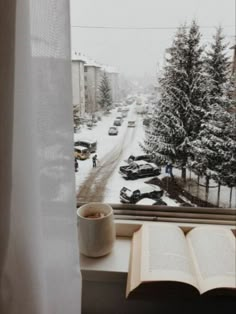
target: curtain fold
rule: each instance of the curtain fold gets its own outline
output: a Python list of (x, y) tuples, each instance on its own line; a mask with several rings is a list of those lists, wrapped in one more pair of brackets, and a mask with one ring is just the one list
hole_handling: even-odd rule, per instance
[[(81, 301), (81, 283), (77, 237), (75, 186), (73, 156), (73, 123), (71, 77), (69, 0), (18, 0), (16, 1), (3, 1), (2, 9), (9, 12), (0, 31), (0, 39), (6, 30), (6, 25), (10, 23), (11, 34), (6, 36), (14, 54), (9, 63), (8, 71), (14, 74), (14, 95), (12, 82), (13, 74), (9, 78), (9, 82), (5, 81), (10, 97), (8, 106), (4, 106), (9, 124), (1, 136), (1, 147), (5, 144), (7, 154), (1, 164), (1, 187), (6, 183), (4, 200), (1, 204), (1, 211), (4, 215), (4, 224), (2, 218), (0, 226), (1, 238), (0, 264), (1, 278), (1, 313), (34, 314), (65, 314), (80, 313)], [(15, 25), (15, 35), (12, 29)], [(1, 121), (5, 120), (1, 115)]]

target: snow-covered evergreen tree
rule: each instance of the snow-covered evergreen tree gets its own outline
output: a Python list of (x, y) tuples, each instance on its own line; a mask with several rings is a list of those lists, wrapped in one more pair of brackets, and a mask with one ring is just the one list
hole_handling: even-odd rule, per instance
[(206, 77), (203, 70), (202, 52), (203, 50), (200, 45), (200, 34), (197, 24), (193, 22), (188, 33), (185, 26), (178, 29), (171, 48), (169, 49), (163, 76), (160, 80), (160, 100), (149, 128), (146, 133), (146, 138), (143, 145), (145, 150), (151, 152), (156, 152), (159, 163), (163, 164), (169, 161), (173, 162), (181, 167), (183, 180), (186, 178), (186, 169), (188, 158), (191, 154), (190, 145), (197, 137), (202, 118), (205, 113), (207, 102), (207, 90)]
[(223, 31), (221, 27), (216, 30), (216, 34), (213, 37), (213, 41), (207, 54), (206, 59), (206, 70), (210, 78), (211, 86), (210, 95), (211, 93), (211, 103), (217, 102), (219, 98), (225, 94), (225, 89), (227, 84), (229, 84), (230, 71), (229, 62), (229, 58), (227, 55), (227, 46), (224, 42), (225, 38), (224, 39)]
[(164, 165), (170, 161), (175, 162), (178, 158), (177, 147), (182, 143), (186, 136), (183, 126), (178, 114), (178, 107), (179, 103), (183, 97), (181, 94), (185, 80), (186, 73), (182, 71), (184, 59), (183, 58), (183, 52), (185, 48), (186, 40), (186, 32), (184, 26), (178, 30), (173, 42), (172, 46), (168, 51), (168, 55), (166, 58), (166, 65), (164, 69), (164, 73), (162, 77), (159, 81), (160, 87), (160, 98), (149, 127), (146, 131), (146, 138), (143, 147), (146, 152), (156, 152), (158, 163)]
[(229, 66), (228, 58), (226, 55), (226, 47), (223, 43), (224, 38), (222, 34), (222, 30), (220, 27), (214, 36), (214, 40), (207, 54), (205, 66), (208, 79), (209, 93), (208, 108), (207, 112), (202, 119), (198, 138), (192, 142), (192, 147), (194, 159), (193, 168), (197, 174), (206, 176), (208, 185), (209, 177), (214, 179), (221, 184), (232, 184), (233, 179), (230, 167), (234, 167), (234, 161), (235, 157), (232, 156), (233, 147), (236, 143), (232, 135), (233, 119), (232, 115), (226, 110), (230, 107), (232, 100), (228, 89), (230, 85)]
[(102, 110), (107, 111), (111, 110), (112, 104), (112, 100), (111, 89), (108, 77), (106, 73), (105, 71), (102, 76), (100, 85), (99, 86), (99, 104)]
[[(220, 169), (220, 179), (221, 183), (226, 185), (230, 187), (235, 187), (236, 185), (236, 135), (235, 130), (236, 132), (235, 120), (233, 126), (235, 127), (232, 126), (228, 141), (227, 140), (226, 146), (226, 150), (227, 154), (225, 157)], [(230, 120), (233, 120), (232, 116)]]
[(200, 175), (204, 175), (217, 181), (220, 181), (220, 175), (222, 167), (222, 164), (231, 158), (230, 143), (233, 143), (230, 140), (230, 130), (229, 125), (232, 124), (232, 118), (230, 114), (220, 106), (215, 104), (215, 106), (212, 105), (211, 111), (208, 112), (204, 118), (200, 129), (199, 136), (197, 140), (193, 142), (194, 161), (192, 165), (195, 172)]

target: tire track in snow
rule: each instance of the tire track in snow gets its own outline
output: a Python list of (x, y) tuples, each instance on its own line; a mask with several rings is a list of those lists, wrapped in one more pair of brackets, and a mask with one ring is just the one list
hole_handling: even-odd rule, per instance
[(93, 201), (102, 202), (104, 198), (104, 194), (106, 187), (107, 182), (110, 178), (112, 174), (122, 159), (123, 152), (127, 149), (135, 138), (136, 128), (130, 129), (125, 132), (123, 136), (121, 141), (119, 142), (118, 147), (114, 148), (105, 156), (98, 162), (97, 168), (92, 168), (86, 180), (84, 181), (77, 194), (77, 202), (91, 202)]

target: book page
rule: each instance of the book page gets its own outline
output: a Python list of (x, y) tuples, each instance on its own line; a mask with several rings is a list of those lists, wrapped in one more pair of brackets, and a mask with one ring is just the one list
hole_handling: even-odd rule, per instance
[(203, 293), (209, 290), (219, 288), (236, 288), (236, 275), (235, 271), (236, 267), (236, 262), (235, 237), (231, 231), (223, 227), (207, 226), (203, 226), (201, 227), (197, 227), (190, 231), (187, 236), (187, 240), (189, 244), (190, 250), (193, 258), (201, 293)]
[(179, 228), (170, 224), (163, 223), (158, 224), (145, 224), (142, 228), (142, 237), (141, 268), (141, 281), (177, 281), (189, 284), (199, 289), (196, 280), (187, 242), (183, 231)]
[(141, 238), (141, 229), (140, 229), (134, 233), (133, 236), (131, 247), (128, 276), (127, 281), (126, 293), (126, 297), (128, 296), (129, 292), (133, 290), (141, 283), (140, 274), (140, 270), (141, 264), (140, 266), (141, 261), (140, 257), (141, 253), (141, 245), (142, 247)]

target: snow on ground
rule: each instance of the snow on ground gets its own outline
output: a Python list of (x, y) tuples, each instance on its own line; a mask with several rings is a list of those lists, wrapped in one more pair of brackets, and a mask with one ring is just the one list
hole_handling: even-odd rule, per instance
[[(119, 163), (108, 181), (106, 188), (104, 202), (115, 203), (119, 203), (120, 201), (119, 194), (122, 187), (125, 186), (130, 189), (136, 189), (144, 182), (151, 178), (144, 178), (136, 180), (125, 180), (119, 173), (119, 167), (124, 164), (127, 159), (131, 154), (135, 155), (144, 154), (139, 144), (144, 139), (144, 131), (142, 123), (142, 119), (140, 115), (136, 114), (135, 109), (135, 104), (127, 106), (130, 110), (122, 125), (118, 128), (119, 132), (118, 136), (108, 136), (108, 130), (110, 126), (112, 126), (115, 119), (120, 113), (117, 108), (113, 109), (110, 115), (102, 117), (102, 120), (97, 122), (97, 125), (90, 129), (85, 126), (77, 132), (82, 138), (90, 138), (97, 141), (98, 168), (99, 166), (99, 159), (103, 158), (111, 151), (122, 144), (125, 137), (128, 137), (132, 128), (127, 128), (127, 120), (136, 120), (136, 124), (135, 137), (129, 145), (123, 147), (123, 153), (122, 158), (123, 162)], [(79, 171), (76, 175), (76, 190), (78, 191), (79, 187), (83, 184), (92, 168), (92, 157), (83, 161), (79, 161)], [(222, 186), (221, 188), (220, 207), (229, 207), (229, 195), (230, 191), (229, 188)], [(210, 191), (208, 201), (216, 205), (217, 197), (217, 188), (210, 188)], [(179, 203), (165, 195), (161, 198), (167, 203), (168, 206), (179, 206)], [(232, 203), (231, 207), (236, 208), (236, 190), (234, 187), (233, 192)], [(179, 169), (173, 168), (173, 175), (181, 177), (181, 172)], [(200, 195), (204, 200), (204, 187), (200, 187)], [(160, 179), (165, 176), (164, 169), (163, 167), (162, 172), (159, 176)], [(216, 185), (214, 181), (211, 180), (210, 184), (211, 186)], [(192, 174), (193, 179), (197, 180), (196, 176)], [(204, 184), (204, 179), (201, 179), (201, 183)], [(187, 171), (187, 178), (189, 175)]]
[[(126, 128), (119, 127), (119, 132), (118, 136), (109, 136), (108, 133), (109, 127), (113, 126), (113, 122), (115, 118), (118, 114), (117, 109), (113, 109), (110, 115), (103, 116), (101, 121), (98, 121), (96, 125), (91, 130), (85, 126), (76, 133), (80, 135), (81, 139), (85, 138), (89, 138), (93, 140), (97, 140), (97, 150), (96, 155), (97, 153), (98, 161), (97, 165), (99, 168), (99, 160), (104, 157), (122, 141), (122, 135)], [(87, 177), (92, 167), (92, 154), (89, 159), (85, 160), (79, 160), (79, 171), (76, 175), (76, 191), (81, 186)]]
[[(97, 149), (98, 161), (98, 168), (99, 166), (99, 159), (105, 156), (118, 145), (122, 145), (124, 138), (134, 129), (130, 128), (127, 128), (127, 120), (136, 120), (135, 138), (128, 146), (124, 146), (123, 149), (122, 161), (118, 165), (114, 171), (113, 174), (108, 181), (105, 192), (104, 202), (113, 203), (120, 203), (120, 197), (119, 197), (121, 188), (125, 186), (131, 190), (138, 189), (142, 183), (143, 183), (151, 178), (142, 178), (135, 180), (125, 180), (119, 173), (119, 167), (124, 164), (126, 164), (125, 160), (132, 154), (135, 155), (144, 154), (139, 144), (139, 143), (143, 141), (144, 133), (141, 116), (135, 113), (135, 105), (131, 105), (128, 113), (128, 117), (125, 118), (122, 126), (118, 127), (119, 131), (118, 136), (108, 136), (108, 130), (110, 126), (112, 126), (115, 117), (121, 114), (114, 108), (110, 115), (102, 118), (92, 130), (90, 130), (85, 127), (78, 133), (82, 136), (80, 137), (91, 138), (98, 141)], [(92, 161), (91, 158), (83, 161), (79, 161), (79, 171), (76, 175), (76, 189), (78, 190), (87, 177), (92, 167)], [(163, 200), (170, 206), (178, 206), (178, 203), (164, 195)]]
[[(231, 189), (226, 186), (221, 186), (220, 195), (220, 199), (219, 206), (222, 207), (229, 208), (230, 190)], [(208, 202), (209, 202), (215, 205), (217, 205), (217, 200), (218, 188), (217, 184), (214, 180), (210, 180), (209, 184), (210, 188), (209, 187)], [(236, 187), (234, 187), (232, 193), (232, 199), (231, 208), (236, 208)], [(186, 188), (192, 195), (197, 196), (197, 190), (196, 186), (195, 186), (189, 185), (191, 186), (186, 186)], [(204, 200), (205, 200), (205, 187), (203, 186), (199, 186), (199, 197)], [(181, 177), (181, 170), (179, 169), (173, 168), (173, 174), (176, 176)], [(200, 178), (200, 185), (205, 185), (205, 178), (204, 177)], [(192, 171), (191, 176), (191, 178), (197, 182), (197, 177)], [(190, 174), (189, 170), (186, 171), (187, 177), (187, 179), (190, 178)]]
[[(131, 190), (134, 190), (139, 188), (141, 184), (151, 179), (151, 177), (146, 178), (142, 178), (135, 180), (127, 180), (122, 177), (119, 173), (119, 170), (120, 164), (115, 170), (112, 176), (108, 182), (106, 189), (104, 202), (105, 201), (109, 203), (120, 203), (120, 199), (119, 197), (121, 188), (125, 186)], [(125, 150), (124, 155), (124, 159), (127, 159), (128, 156), (132, 154), (136, 155), (143, 154), (143, 152), (139, 144), (139, 142), (143, 139), (144, 135), (144, 130), (140, 127), (137, 131), (136, 138), (137, 140), (132, 142), (132, 145)], [(179, 206), (179, 203), (178, 203), (172, 199), (165, 195), (161, 198), (167, 203), (168, 206)], [(150, 204), (149, 200), (145, 199), (142, 204)], [(140, 118), (138, 117), (138, 119), (142, 119)]]

